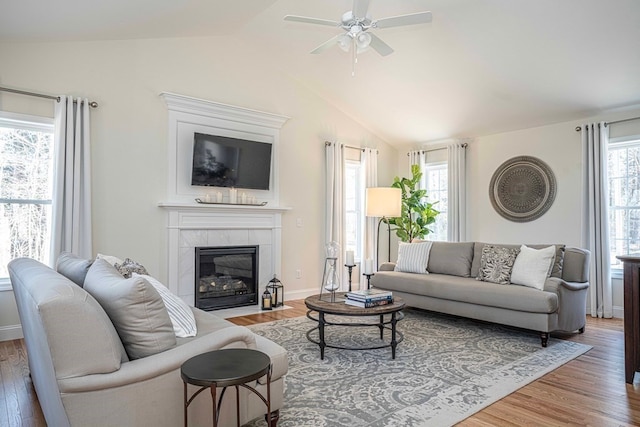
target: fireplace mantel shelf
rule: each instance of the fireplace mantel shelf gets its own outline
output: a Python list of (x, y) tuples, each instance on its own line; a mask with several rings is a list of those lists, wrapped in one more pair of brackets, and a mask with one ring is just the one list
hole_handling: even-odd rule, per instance
[(159, 202), (157, 206), (170, 210), (191, 210), (215, 212), (226, 212), (230, 213), (237, 212), (249, 212), (278, 213), (282, 213), (291, 210), (291, 207), (273, 206), (267, 205), (263, 206), (236, 204), (202, 204), (194, 202)]

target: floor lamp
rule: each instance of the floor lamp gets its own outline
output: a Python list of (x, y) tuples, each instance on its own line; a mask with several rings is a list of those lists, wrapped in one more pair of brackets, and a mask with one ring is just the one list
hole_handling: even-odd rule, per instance
[(391, 232), (388, 218), (401, 217), (402, 199), (401, 189), (388, 187), (374, 187), (366, 189), (366, 217), (380, 217), (377, 228), (376, 251), (376, 271), (379, 266), (378, 257), (379, 248), (380, 226), (383, 221), (387, 224), (388, 230), (388, 256), (387, 261), (390, 261), (390, 248)]

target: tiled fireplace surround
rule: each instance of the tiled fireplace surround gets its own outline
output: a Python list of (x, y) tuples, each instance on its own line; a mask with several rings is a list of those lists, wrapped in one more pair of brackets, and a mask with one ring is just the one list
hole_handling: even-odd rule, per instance
[(246, 206), (212, 205), (195, 206), (188, 204), (165, 204), (161, 206), (169, 210), (168, 221), (168, 254), (167, 267), (169, 288), (190, 305), (194, 305), (195, 293), (195, 247), (219, 247), (257, 245), (259, 252), (258, 266), (259, 272), (259, 296), (274, 273), (279, 274), (281, 265), (281, 212), (287, 209)]

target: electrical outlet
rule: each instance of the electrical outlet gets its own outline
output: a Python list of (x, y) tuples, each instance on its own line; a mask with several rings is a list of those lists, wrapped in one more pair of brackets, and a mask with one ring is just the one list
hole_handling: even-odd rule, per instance
[(297, 218), (296, 221), (296, 226), (299, 227), (303, 227), (303, 222), (302, 218)]
[(302, 277), (302, 273), (301, 269), (297, 269), (295, 273), (296, 279), (300, 279)]

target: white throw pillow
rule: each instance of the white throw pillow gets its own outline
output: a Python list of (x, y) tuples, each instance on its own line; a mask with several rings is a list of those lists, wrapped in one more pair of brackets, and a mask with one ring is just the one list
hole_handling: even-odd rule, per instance
[(175, 295), (164, 285), (152, 276), (139, 274), (134, 272), (132, 277), (140, 277), (144, 279), (156, 289), (160, 295), (167, 309), (176, 337), (192, 337), (197, 335), (197, 328), (194, 315), (190, 307), (179, 297)]
[(514, 263), (510, 280), (512, 284), (517, 284), (543, 290), (546, 279), (550, 276), (551, 271), (555, 258), (556, 246), (551, 246), (538, 250), (522, 245), (519, 253)]
[(425, 242), (421, 242), (411, 243), (399, 242), (398, 257), (394, 271), (423, 274), (428, 274), (427, 269), (429, 254), (432, 244), (432, 242), (429, 241)]

